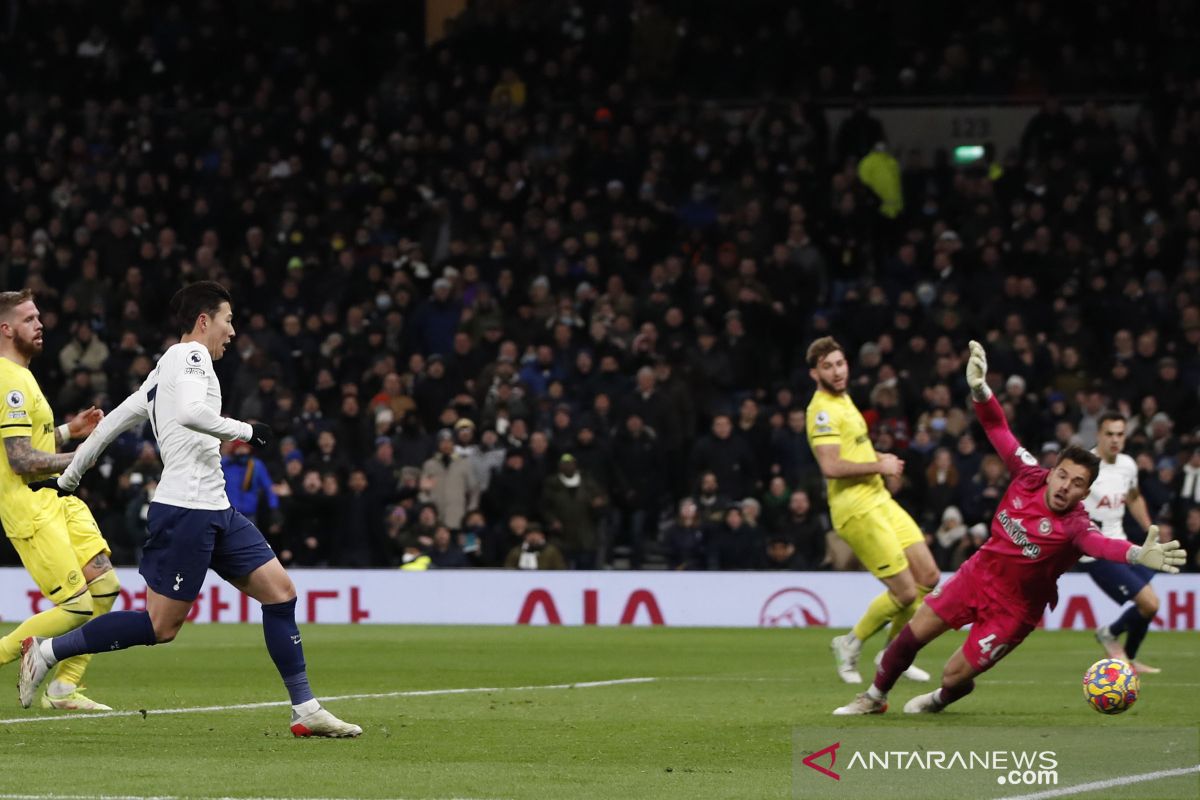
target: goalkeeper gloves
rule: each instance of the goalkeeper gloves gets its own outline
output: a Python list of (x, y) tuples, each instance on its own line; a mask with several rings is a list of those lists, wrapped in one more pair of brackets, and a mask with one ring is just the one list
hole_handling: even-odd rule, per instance
[(38, 491), (42, 489), (52, 489), (60, 496), (64, 497), (73, 495), (73, 490), (69, 490), (62, 487), (59, 483), (59, 478), (50, 478), (32, 482), (27, 485), (32, 491)]
[(1150, 525), (1144, 544), (1140, 546), (1134, 545), (1126, 554), (1127, 563), (1145, 566), (1158, 571), (1169, 573), (1179, 573), (1179, 567), (1185, 563), (1186, 555), (1178, 541), (1171, 541), (1163, 543), (1158, 542), (1159, 530), (1158, 525)]
[(992, 396), (992, 392), (986, 381), (987, 369), (987, 363), (986, 354), (982, 345), (978, 341), (973, 340), (969, 341), (969, 356), (966, 371), (966, 380), (971, 391), (973, 400), (980, 403), (985, 402)]

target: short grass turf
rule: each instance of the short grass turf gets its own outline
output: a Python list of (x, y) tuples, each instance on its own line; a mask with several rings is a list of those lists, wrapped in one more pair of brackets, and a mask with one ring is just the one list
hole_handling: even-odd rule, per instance
[[(982, 680), (974, 694), (941, 715), (915, 718), (898, 713), (905, 700), (929, 687), (902, 681), (892, 693), (892, 711), (880, 717), (835, 719), (828, 713), (861, 690), (838, 682), (828, 648), (830, 630), (487, 627), (307, 626), (303, 633), (311, 680), (319, 696), (491, 687), (526, 687), (650, 677), (655, 681), (584, 688), (413, 695), (331, 701), (328, 708), (365, 728), (358, 740), (296, 740), (289, 734), (287, 705), (166, 714), (162, 710), (261, 703), (286, 699), (256, 626), (196, 625), (170, 645), (98, 655), (86, 678), (93, 697), (134, 715), (63, 719), (63, 712), (19, 708), (14, 687), (17, 664), (0, 669), (8, 700), (0, 704), (0, 798), (80, 796), (246, 798), (731, 798), (786, 798), (802, 796), (793, 782), (794, 736), (812, 728), (842, 725), (849, 729), (920, 724), (946, 730), (983, 726), (1010, 730), (1017, 739), (1037, 727), (1065, 727), (1091, 735), (1112, 755), (1110, 777), (1147, 771), (1146, 761), (1122, 758), (1123, 729), (1196, 725), (1200, 717), (1200, 636), (1151, 633), (1144, 653), (1165, 671), (1144, 679), (1142, 700), (1120, 717), (1103, 717), (1085, 706), (1079, 684), (1084, 669), (1102, 655), (1089, 633), (1038, 631)], [(1117, 789), (1122, 797), (1167, 797), (1174, 784), (1195, 795), (1198, 775)], [(964, 635), (951, 633), (924, 650), (918, 661), (936, 674)], [(954, 776), (930, 775), (931, 784), (947, 789)], [(879, 637), (867, 645), (863, 672), (880, 644)], [(1078, 797), (1116, 796), (1109, 790)]]

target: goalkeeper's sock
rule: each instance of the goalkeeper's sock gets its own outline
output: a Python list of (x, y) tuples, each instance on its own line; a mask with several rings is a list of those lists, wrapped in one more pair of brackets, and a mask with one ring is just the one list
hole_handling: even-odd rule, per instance
[(892, 618), (888, 634), (888, 641), (895, 639), (915, 614), (928, 594), (934, 589), (917, 583), (917, 597), (911, 603), (904, 607)]
[(873, 684), (877, 691), (885, 695), (889, 692), (901, 675), (911, 666), (917, 653), (923, 645), (917, 639), (910, 626), (906, 626), (901, 632), (891, 643), (884, 652), (883, 658), (877, 671)]
[(904, 608), (889, 592), (885, 591), (872, 600), (867, 609), (851, 631), (859, 642), (864, 642), (880, 630)]
[(965, 682), (953, 687), (941, 686), (934, 694), (934, 700), (938, 705), (943, 707), (952, 703), (971, 693), (975, 687), (974, 679), (970, 679)]
[(315, 699), (308, 680), (300, 633), (295, 618), (296, 597), (286, 602), (262, 605), (263, 628), (267, 649), (279, 672), (294, 707), (300, 707)]
[(1152, 618), (1143, 617), (1135, 606), (1128, 610), (1133, 613), (1134, 619), (1127, 623), (1127, 634), (1125, 646), (1126, 653), (1131, 661), (1135, 658), (1142, 642), (1147, 634)]

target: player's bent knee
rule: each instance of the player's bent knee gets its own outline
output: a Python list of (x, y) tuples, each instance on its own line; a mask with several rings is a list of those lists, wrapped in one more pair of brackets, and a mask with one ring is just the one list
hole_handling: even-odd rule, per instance
[(902, 607), (908, 606), (918, 598), (918, 593), (915, 586), (904, 585), (900, 587), (891, 589), (891, 593), (894, 600)]
[(63, 602), (58, 604), (58, 608), (68, 613), (76, 626), (84, 624), (92, 618), (95, 608), (94, 600), (90, 593), (85, 590)]

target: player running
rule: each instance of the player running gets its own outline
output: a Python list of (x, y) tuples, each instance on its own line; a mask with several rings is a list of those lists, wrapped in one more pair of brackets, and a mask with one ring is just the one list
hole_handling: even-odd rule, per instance
[[(0, 292), (0, 387), (4, 400), (0, 417), (0, 436), (3, 440), (4, 458), (0, 463), (0, 521), (15, 550), (44, 597), (54, 605), (29, 618), (0, 640), (0, 666), (19, 659), (22, 641), (29, 636), (51, 636), (65, 633), (110, 610), (120, 592), (120, 585), (109, 558), (110, 550), (88, 508), (79, 498), (61, 498), (51, 491), (31, 491), (29, 482), (60, 472), (73, 457), (56, 451), (69, 440), (87, 436), (104, 416), (102, 412), (92, 407), (76, 416), (71, 422), (54, 428), (52, 409), (29, 369), (32, 358), (43, 351), (43, 325), (30, 290)], [(110, 707), (84, 696), (80, 684), (91, 656), (84, 655), (61, 662), (40, 703), (46, 709), (109, 711)]]
[(272, 436), (269, 427), (220, 417), (221, 388), (213, 366), (234, 336), (230, 295), (219, 283), (204, 280), (187, 286), (175, 294), (170, 305), (182, 332), (181, 342), (169, 348), (139, 390), (114, 409), (78, 451), (62, 476), (44, 484), (67, 494), (75, 490), (83, 474), (121, 432), (150, 420), (165, 465), (148, 517), (148, 534), (139, 571), (147, 583), (146, 610), (109, 613), (55, 639), (32, 637), (23, 640), (19, 688), (21, 706), (29, 707), (34, 692), (51, 665), (71, 656), (173, 641), (187, 617), (210, 567), (238, 589), (261, 603), (266, 646), (290, 695), (292, 706), (291, 730), (295, 736), (350, 737), (361, 735), (361, 727), (341, 721), (319, 705), (309, 685), (299, 631), (295, 619), (296, 592), (292, 581), (254, 524), (230, 507), (220, 463), (219, 442), (239, 439), (263, 448)]
[(974, 690), (974, 679), (1014, 649), (1035, 628), (1046, 606), (1057, 603), (1056, 581), (1082, 554), (1174, 573), (1186, 558), (1177, 542), (1159, 543), (1157, 527), (1151, 525), (1144, 547), (1102, 536), (1088, 517), (1081, 503), (1099, 471), (1098, 456), (1076, 445), (1065, 448), (1052, 470), (1041, 469), (1035, 457), (1019, 445), (1010, 430), (1001, 407), (986, 383), (986, 356), (982, 345), (972, 340), (966, 374), (977, 416), (1013, 478), (993, 518), (989, 540), (927, 602), (888, 648), (871, 687), (848, 704), (833, 711), (835, 715), (879, 714), (887, 710), (887, 693), (923, 646), (952, 628), (973, 624), (965, 643), (947, 660), (940, 689), (913, 698), (903, 707), (906, 713), (938, 712)]
[[(1143, 530), (1150, 529), (1151, 521), (1145, 500), (1140, 494), (1137, 482), (1138, 469), (1132, 457), (1124, 453), (1127, 425), (1124, 415), (1115, 411), (1103, 413), (1098, 422), (1098, 443), (1095, 451), (1100, 458), (1100, 472), (1083, 505), (1104, 536), (1122, 541), (1127, 538), (1124, 529), (1124, 516), (1126, 507)], [(1096, 637), (1110, 657), (1129, 662), (1138, 673), (1157, 673), (1161, 670), (1136, 660), (1137, 653), (1159, 608), (1159, 599), (1150, 583), (1155, 571), (1142, 566), (1085, 558), (1080, 563), (1100, 588), (1120, 606), (1132, 599), (1133, 603), (1114, 623), (1097, 629)], [(1124, 648), (1118, 638), (1123, 633), (1127, 634)]]
[[(886, 590), (872, 600), (864, 614), (849, 633), (831, 641), (839, 675), (846, 683), (863, 683), (857, 666), (862, 644), (890, 622), (889, 641), (893, 640), (939, 580), (940, 573), (918, 525), (892, 497), (884, 482), (884, 477), (900, 478), (905, 462), (891, 454), (877, 455), (869, 438), (867, 424), (848, 393), (849, 370), (842, 346), (830, 336), (815, 340), (806, 352), (811, 376), (818, 387), (807, 409), (807, 436), (827, 483), (832, 522), (839, 536), (848, 543), (860, 562), (885, 584)], [(929, 681), (929, 673), (909, 664), (904, 675), (916, 681)]]

